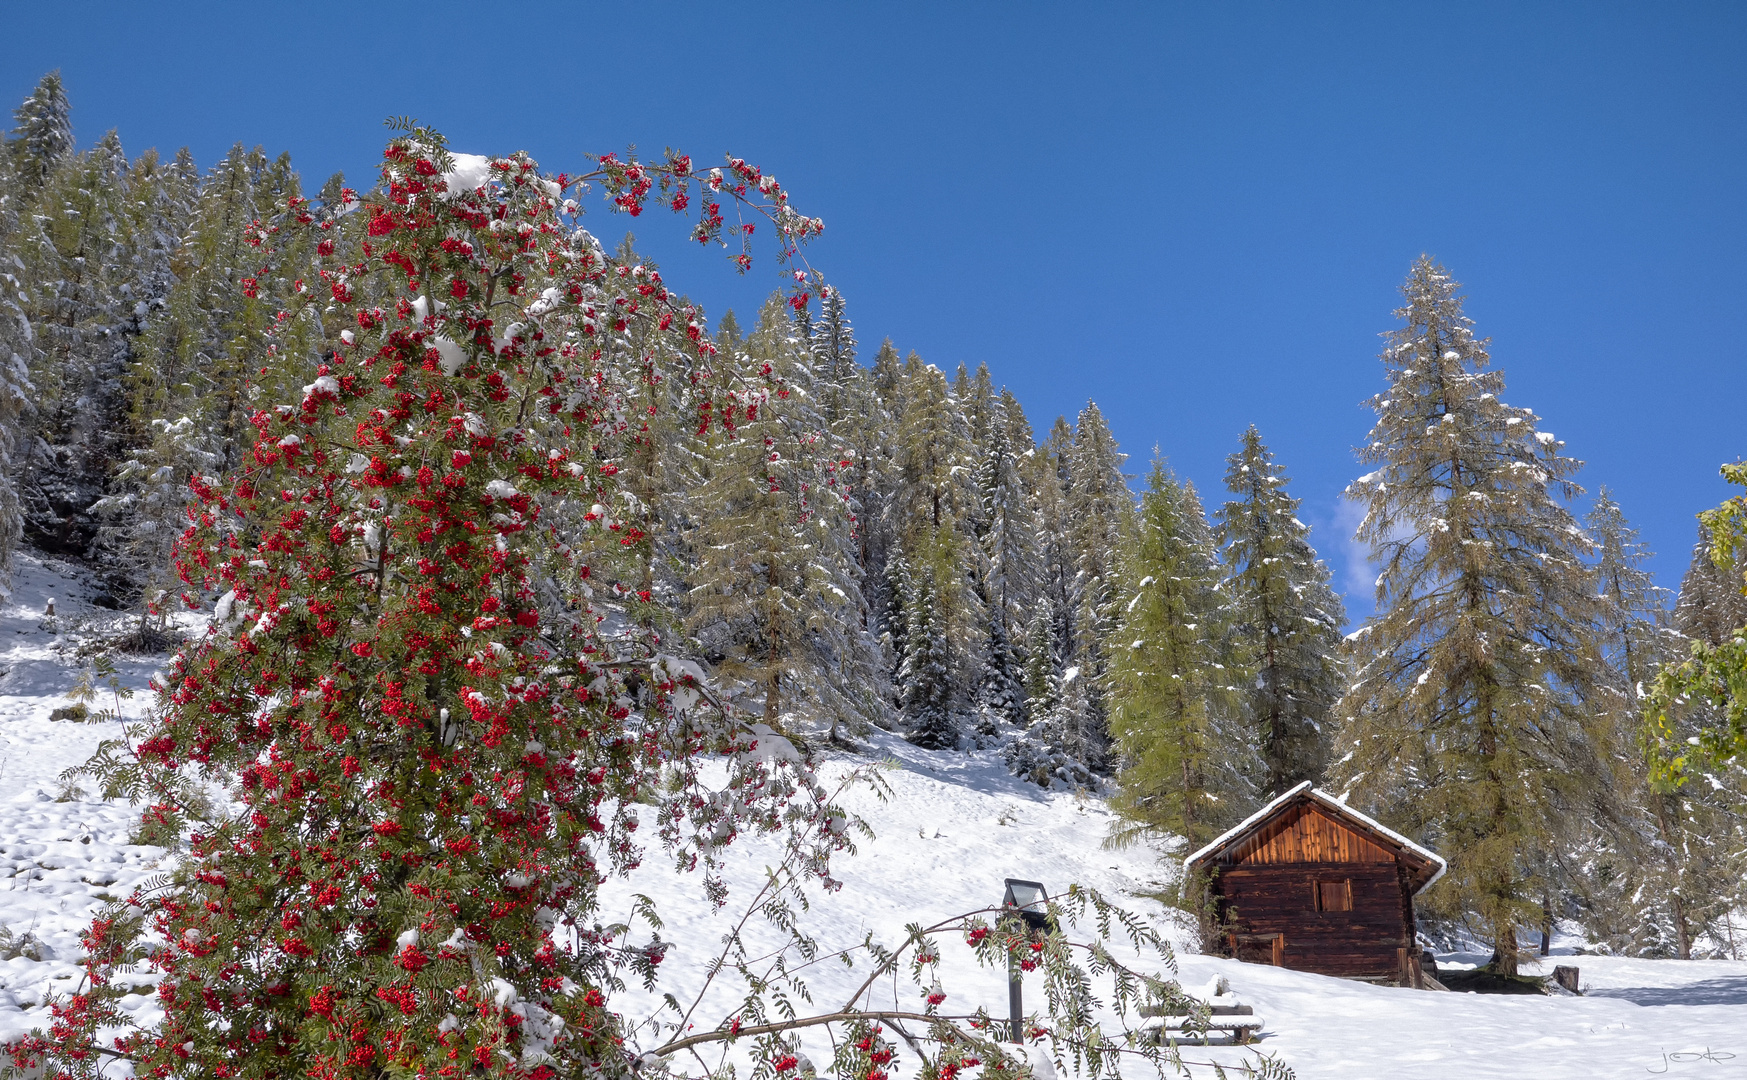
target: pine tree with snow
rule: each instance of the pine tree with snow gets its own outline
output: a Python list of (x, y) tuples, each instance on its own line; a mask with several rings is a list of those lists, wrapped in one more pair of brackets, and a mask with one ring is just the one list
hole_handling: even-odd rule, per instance
[(1422, 256), (1403, 285), (1402, 327), (1390, 334), (1382, 357), (1389, 388), (1372, 400), (1379, 418), (1359, 456), (1378, 467), (1348, 488), (1367, 511), (1358, 532), (1379, 568), (1375, 614), (1353, 639), (1357, 676), (1340, 706), (1338, 784), (1380, 819), (1427, 841), (1449, 859), (1451, 871), (1423, 900), (1428, 912), (1452, 918), (1470, 914), (1492, 935), (1494, 972), (1516, 973), (1519, 929), (1541, 924), (1545, 895), (1558, 889), (1557, 857), (1610, 800), (1611, 733), (1595, 705), (1602, 662), (1595, 649), (1597, 606), (1593, 574), (1584, 560), (1591, 543), (1564, 503), (1580, 492), (1572, 478), (1579, 466), (1531, 412), (1499, 401), (1504, 382), (1464, 313), (1457, 285), (1444, 269)]
[(1011, 738), (1004, 749), (1004, 761), (1014, 774), (1046, 788), (1058, 783), (1075, 788), (1097, 787), (1098, 779), (1084, 766), (1080, 750), (1081, 720), (1086, 711), (1085, 688), (1079, 668), (1065, 665), (1057, 649), (1063, 621), (1047, 595), (1037, 602), (1029, 630), (1024, 671), (1026, 693), (1024, 715), (1025, 728)]
[(1018, 402), (1007, 393), (995, 403), (984, 439), (977, 476), (982, 531), (981, 542), (986, 560), (985, 591), (993, 612), (1008, 640), (1025, 633), (1025, 614), (1038, 596), (1040, 575), (1036, 511), (1025, 481), (1023, 454), (1033, 450), (1025, 433), (1026, 446), (1014, 446), (1013, 431), (1027, 432), (1022, 412), (1018, 414), (1016, 424), (1007, 418), (1008, 410), (1019, 411)]
[(1026, 714), (1023, 665), (996, 607), (992, 604), (988, 608), (988, 633), (983, 652), (983, 669), (978, 682), (979, 703), (985, 706), (995, 718), (1009, 725), (1024, 726)]
[[(111, 578), (127, 581), (139, 594), (139, 622), (135, 643), (142, 652), (161, 651), (167, 643), (160, 633), (170, 606), (164, 602), (176, 585), (174, 558), (175, 546), (188, 522), (191, 480), (218, 472), (218, 455), (207, 449), (207, 433), (200, 431), (192, 418), (185, 415), (172, 420), (160, 418), (151, 421), (151, 434), (117, 467), (111, 481), (112, 492), (94, 504), (91, 511), (105, 523), (97, 532), (97, 543)], [(160, 625), (155, 631), (150, 620), (156, 615)]]
[[(1731, 804), (1743, 790), (1741, 768), (1720, 767), (1705, 784), (1679, 791), (1656, 791), (1649, 783), (1643, 757), (1631, 753), (1615, 764), (1620, 787), (1631, 792), (1631, 817), (1612, 828), (1599, 828), (1591, 844), (1584, 890), (1593, 908), (1585, 917), (1592, 935), (1619, 952), (1691, 959), (1695, 945), (1712, 924), (1744, 899)], [(1607, 664), (1601, 699), (1618, 729), (1620, 746), (1632, 746), (1644, 723), (1643, 697), (1658, 668), (1689, 649), (1688, 643), (1667, 627), (1664, 595), (1643, 565), (1649, 556), (1608, 491), (1603, 487), (1586, 522), (1600, 552), (1596, 567), (1601, 607), (1602, 652)], [(1703, 714), (1703, 707), (1687, 707), (1688, 727)]]
[(1747, 593), (1742, 590), (1742, 580), (1747, 577), (1747, 561), (1736, 555), (1731, 566), (1717, 564), (1710, 527), (1701, 525), (1688, 567), (1682, 579), (1673, 615), (1673, 624), (1676, 630), (1687, 638), (1716, 646), (1731, 638), (1740, 627), (1747, 626)]
[(23, 523), (18, 485), (19, 461), (26, 452), (26, 441), (31, 414), (34, 410), (28, 364), (25, 354), (28, 347), (30, 328), (16, 276), (0, 269), (0, 590), (5, 588), (6, 576), (11, 569), (13, 552), (22, 537)]
[(889, 411), (895, 416), (901, 415), (903, 411), (903, 363), (891, 339), (885, 338), (876, 353), (872, 369), (872, 380), (876, 392)]
[(841, 463), (834, 451), (813, 452), (831, 441), (813, 398), (812, 356), (785, 314), (785, 300), (779, 294), (766, 301), (757, 326), (737, 354), (720, 358), (715, 418), (704, 455), (706, 477), (691, 499), (692, 547), (698, 561), (690, 580), (688, 629), (700, 639), (724, 680), (751, 688), (769, 727), (797, 731), (817, 723), (835, 739), (865, 730), (879, 709), (873, 684), (874, 652), (861, 607), (855, 543), (848, 519), (850, 507), (836, 476)]
[(957, 730), (953, 715), (953, 685), (946, 622), (941, 609), (940, 591), (931, 566), (922, 566), (910, 575), (905, 598), (906, 627), (903, 660), (897, 678), (910, 742), (927, 749), (953, 749), (957, 744)]
[(1118, 553), (1132, 525), (1133, 503), (1120, 469), (1127, 455), (1121, 454), (1098, 405), (1090, 402), (1079, 415), (1067, 461), (1067, 505), (1072, 525), (1070, 538), (1076, 561), (1075, 579), (1079, 588), (1076, 640), (1079, 648), (1073, 659), (1085, 678), (1086, 711), (1080, 721), (1081, 733), (1076, 741), (1083, 749), (1082, 763), (1097, 773), (1109, 769), (1109, 734), (1103, 688), (1109, 661), (1108, 640), (1119, 619)]
[[(874, 654), (873, 670), (863, 677), (874, 701), (885, 702), (891, 699), (890, 677), (897, 669), (895, 652), (902, 636), (902, 626), (895, 616), (900, 604), (890, 585), (887, 562), (895, 557), (900, 543), (891, 506), (896, 493), (896, 425), (887, 404), (876, 386), (874, 375), (856, 362), (857, 344), (841, 290), (826, 286), (810, 344), (813, 386), (812, 392), (839, 457), (837, 471), (831, 481), (845, 500), (859, 577), (863, 628)], [(895, 364), (896, 353), (887, 340), (879, 353)]]
[(1053, 648), (1067, 665), (1080, 653), (1078, 612), (1083, 589), (1078, 574), (1078, 555), (1073, 533), (1075, 527), (1068, 495), (1068, 464), (1073, 442), (1073, 430), (1064, 417), (1058, 416), (1047, 436), (1030, 459), (1027, 487), (1032, 497), (1039, 526), (1039, 590), (1050, 598), (1055, 614), (1056, 640)]
[(1050, 597), (1044, 596), (1037, 602), (1032, 619), (1027, 629), (1024, 668), (1025, 687), (1028, 722), (1034, 722), (1058, 706), (1061, 699), (1061, 673), (1065, 669), (1058, 652), (1057, 615)]
[(70, 105), (58, 70), (43, 76), (31, 94), (14, 112), (16, 124), (7, 141), (6, 150), (12, 165), (12, 179), (27, 196), (43, 186), (63, 162), (73, 155), (74, 143), (70, 119)]
[(847, 311), (846, 302), (840, 290), (828, 287), (822, 297), (819, 317), (811, 322), (810, 331), (803, 334), (811, 350), (819, 393), (819, 404), (827, 423), (835, 427), (852, 416), (850, 382), (862, 376), (856, 361), (857, 342)]
[(98, 523), (94, 548), (116, 593), (139, 601), (141, 634), (146, 633), (154, 598), (172, 583), (172, 542), (186, 525), (187, 481), (193, 474), (214, 472), (218, 461), (205, 444), (210, 436), (185, 415), (159, 416), (136, 394), (142, 337), (154, 318), (163, 311), (176, 284), (175, 263), (194, 210), (199, 177), (185, 149), (167, 165), (150, 150), (133, 165), (126, 187), (126, 227), (117, 286), (119, 320), (108, 334), (111, 354), (100, 382), (103, 389), (95, 411), (110, 427), (103, 458), (113, 463), (103, 496), (90, 508)]
[(1160, 459), (1155, 458), (1140, 502), (1133, 536), (1121, 552), (1121, 619), (1111, 640), (1111, 664), (1107, 679), (1111, 731), (1122, 766), (1116, 778), (1121, 790), (1112, 803), (1127, 824), (1115, 834), (1119, 844), (1147, 834), (1183, 836), (1191, 849), (1200, 846), (1242, 815), (1251, 802), (1258, 763), (1253, 738), (1241, 720), (1223, 660), (1225, 637), (1218, 557), (1213, 535), (1192, 485), (1178, 480)]
[(980, 364), (973, 376), (960, 364), (954, 395), (964, 415), (970, 439), (975, 453), (981, 458), (991, 444), (992, 435), (996, 427), (1005, 427), (999, 397), (994, 389), (993, 378), (986, 364)]
[(12, 155), (0, 153), (0, 596), (6, 587), (13, 552), (23, 536), (23, 521), (18, 481), (34, 408), (34, 392), (30, 382), (30, 358), (33, 352), (33, 332), (27, 313), (28, 299), (13, 259), (13, 243), (19, 231), (18, 213), (22, 186), (16, 179)]
[(950, 710), (970, 705), (987, 626), (980, 588), (981, 556), (972, 527), (976, 496), (973, 452), (963, 414), (958, 408), (942, 371), (911, 353), (904, 366), (896, 448), (896, 489), (888, 507), (905, 557), (918, 580), (925, 580), (939, 608), (934, 617), (945, 637), (950, 690), (947, 706)]
[(16, 246), (34, 336), (31, 375), (38, 399), (33, 418), (33, 452), (22, 473), (26, 529), (38, 545), (77, 556), (86, 553), (98, 525), (91, 513), (108, 480), (126, 402), (119, 389), (127, 355), (121, 336), (133, 312), (124, 288), (128, 271), (128, 162), (113, 131), (87, 152), (64, 160), (47, 176), (34, 198)]
[(1235, 496), (1217, 512), (1218, 539), (1225, 568), (1224, 592), (1228, 600), (1236, 667), (1245, 685), (1240, 695), (1250, 722), (1255, 726), (1266, 770), (1261, 795), (1275, 796), (1305, 780), (1319, 780), (1326, 757), (1329, 715), (1344, 689), (1341, 633), (1345, 610), (1330, 584), (1330, 572), (1309, 544), (1309, 528), (1297, 518), (1299, 501), (1286, 492), (1287, 478), (1253, 425), (1244, 433), (1241, 449), (1229, 457), (1225, 485)]

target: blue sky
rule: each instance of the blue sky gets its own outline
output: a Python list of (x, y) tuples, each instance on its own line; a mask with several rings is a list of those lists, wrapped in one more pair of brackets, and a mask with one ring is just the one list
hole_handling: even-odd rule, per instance
[[(554, 171), (585, 166), (584, 153), (675, 145), (704, 163), (729, 150), (771, 171), (828, 230), (809, 256), (845, 293), (867, 356), (884, 336), (946, 369), (983, 362), (1018, 395), (1038, 429), (1096, 399), (1140, 474), (1155, 445), (1216, 503), (1226, 456), (1253, 421), (1284, 463), (1355, 615), (1369, 610), (1368, 573), (1349, 543), (1339, 492), (1359, 470), (1351, 451), (1370, 426), (1361, 402), (1383, 386), (1376, 354), (1409, 263), (1427, 251), (1455, 272), (1515, 404), (1530, 406), (1586, 465), (1584, 486), (1609, 485), (1654, 550), (1661, 583), (1676, 586), (1696, 531), (1693, 514), (1726, 496), (1716, 467), (1747, 452), (1747, 323), (1743, 171), (1747, 161), (1747, 7), (1717, 4), (725, 5), (446, 4), (410, 5), (10, 5), (0, 48), (0, 94), (16, 103), (47, 69), (63, 70), (81, 147), (114, 126), (131, 152), (188, 145), (208, 165), (236, 140), (289, 152), (311, 186), (336, 169), (368, 182), (389, 114), (415, 114), (473, 153), (527, 149)], [(683, 245), (678, 223), (643, 217), (635, 230), (672, 280), (712, 310), (752, 308), (777, 282), (770, 259), (742, 281), (720, 259)], [(633, 223), (599, 210), (590, 227), (609, 240)]]

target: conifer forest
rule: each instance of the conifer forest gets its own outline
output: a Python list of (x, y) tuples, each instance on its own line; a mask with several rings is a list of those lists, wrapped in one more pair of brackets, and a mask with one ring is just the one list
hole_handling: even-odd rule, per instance
[[(475, 157), (411, 120), (387, 130), (379, 177), (301, 177), (289, 156), (239, 143), (220, 161), (129, 150), (120, 131), (75, 145), (69, 90), (51, 73), (17, 109), (0, 158), (0, 573), (44, 557), (86, 569), (114, 626), (92, 656), (163, 656), (156, 706), (84, 767), (84, 786), (141, 806), (135, 841), (184, 851), (163, 882), (94, 922), (85, 939), (91, 976), (15, 1054), (16, 1064), (89, 1077), (120, 1053), (143, 1075), (267, 1076), (295, 1054), (298, 1075), (606, 1075), (670, 1067), (613, 1056), (632, 1036), (613, 993), (656, 977), (663, 945), (634, 946), (595, 918), (603, 884), (658, 848), (709, 877), (737, 837), (792, 835), (779, 877), (827, 891), (862, 822), (818, 761), (843, 760), (878, 787), (881, 739), (998, 761), (1017, 784), (1105, 799), (1115, 816), (1107, 845), (1179, 860), (1306, 780), (1445, 857), (1450, 871), (1416, 901), (1427, 940), (1483, 942), (1491, 971), (1515, 977), (1559, 923), (1618, 957), (1747, 958), (1747, 492), (1704, 514), (1678, 591), (1656, 586), (1628, 509), (1511, 392), (1452, 268), (1427, 255), (1403, 267), (1398, 308), (1378, 311), (1373, 413), (1346, 492), (1376, 571), (1374, 614), (1352, 621), (1266, 430), (1232, 430), (1223, 488), (1199, 490), (1159, 450), (1121, 446), (1096, 402), (1069, 416), (1028, 416), (997, 370), (919, 354), (866, 323), (808, 255), (822, 224), (757, 162), (603, 154), (569, 176), (522, 155)], [(981, 1066), (1019, 1076), (985, 1017), (950, 1015), (928, 934), (957, 934), (1004, 972), (1018, 932), (980, 916), (917, 936), (889, 969), (924, 995), (902, 1009), (855, 998), (836, 1019), (834, 1077), (884, 1080), (902, 1030), (934, 1080)], [(755, 311), (704, 312), (622, 233), (632, 224), (683, 233), (785, 282)], [(1059, 1055), (1114, 1070), (1069, 987), (1116, 971), (1117, 997), (1168, 991), (1100, 954), (1041, 946)], [(117, 1043), (122, 995), (145, 940), (158, 942), (160, 1027)], [(792, 1009), (741, 1012), (764, 1080), (798, 1069)], [(1213, 948), (1218, 937), (1203, 882), (1159, 869), (1154, 893)], [(638, 1044), (666, 1060), (711, 1035), (701, 1022)], [(344, 946), (358, 959), (342, 973), (313, 960)], [(1121, 909), (1076, 893), (1123, 932)], [(731, 949), (722, 969), (763, 971)], [(1288, 1076), (1266, 1055), (1243, 1067)]]

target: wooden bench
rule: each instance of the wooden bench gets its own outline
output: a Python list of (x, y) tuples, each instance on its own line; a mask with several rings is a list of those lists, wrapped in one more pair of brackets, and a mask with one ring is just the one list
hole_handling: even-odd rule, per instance
[(1209, 1034), (1223, 1033), (1235, 1043), (1248, 1044), (1263, 1026), (1263, 1021), (1255, 1016), (1253, 1006), (1235, 1003), (1227, 996), (1227, 1003), (1212, 1002), (1205, 1017), (1195, 1014), (1162, 1014), (1157, 1007), (1143, 1007), (1139, 1014), (1148, 1020), (1141, 1025), (1141, 1030), (1151, 1042), (1188, 1038), (1204, 1043)]
[(1143, 1025), (1141, 1030), (1155, 1043), (1189, 1040), (1204, 1044), (1210, 1035), (1223, 1034), (1236, 1044), (1248, 1044), (1263, 1027), (1263, 1021), (1254, 1015), (1249, 1006), (1237, 1006), (1245, 1011), (1243, 1015), (1215, 1016), (1177, 1015), (1154, 1018)]

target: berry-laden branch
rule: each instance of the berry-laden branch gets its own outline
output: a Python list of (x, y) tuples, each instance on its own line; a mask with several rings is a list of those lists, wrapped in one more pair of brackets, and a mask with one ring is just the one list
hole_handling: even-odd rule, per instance
[[(947, 934), (961, 938), (980, 966), (1031, 973), (1042, 980), (1046, 1008), (1024, 1019), (1025, 1038), (1064, 1068), (1089, 1077), (1120, 1075), (1123, 1062), (1144, 1063), (1152, 1072), (1188, 1075), (1192, 1066), (1204, 1065), (1248, 1076), (1290, 1077), (1291, 1071), (1271, 1057), (1246, 1048), (1244, 1060), (1221, 1065), (1184, 1059), (1174, 1043), (1159, 1044), (1139, 1023), (1143, 1015), (1166, 1013), (1208, 1017), (1207, 1005), (1188, 997), (1175, 980), (1140, 971), (1118, 960), (1110, 949), (1114, 941), (1174, 972), (1172, 950), (1149, 925), (1090, 890), (1075, 886), (1050, 909), (1049, 932), (1032, 931), (1009, 909), (994, 907), (960, 914), (927, 926), (911, 925), (897, 948), (883, 948), (870, 935), (856, 946), (825, 952), (796, 925), (795, 912), (770, 898), (798, 894), (799, 879), (785, 872), (786, 863), (768, 875), (767, 885), (725, 937), (726, 947), (710, 966), (711, 978), (731, 970), (748, 989), (736, 1009), (711, 1030), (693, 1032), (691, 1022), (709, 989), (708, 981), (677, 1024), (651, 1026), (670, 1035), (638, 1058), (643, 1076), (726, 1076), (732, 1048), (746, 1040), (752, 1047), (741, 1054), (758, 1080), (781, 1080), (807, 1062), (798, 1033), (823, 1026), (835, 1051), (829, 1072), (842, 1080), (890, 1080), (898, 1048), (881, 1034), (888, 1027), (907, 1040), (927, 1080), (950, 1080), (966, 1070), (980, 1067), (985, 1078), (1029, 1075), (1031, 1058), (1024, 1049), (1002, 1041), (1008, 1025), (983, 1011), (947, 1013), (940, 1008), (948, 1000), (940, 939)], [(801, 974), (824, 964), (867, 964), (871, 970), (840, 1007), (820, 1013), (771, 1015), (771, 1004), (808, 999)], [(754, 908), (788, 934), (787, 944), (757, 957), (747, 956), (743, 935)], [(875, 1004), (873, 993), (882, 979), (904, 973), (919, 1002), (913, 1007)], [(678, 1058), (718, 1045), (724, 1056), (713, 1066), (700, 1057), (701, 1075), (679, 1067)], [(1065, 929), (1091, 927), (1090, 939), (1076, 940)], [(920, 1035), (904, 1029), (905, 1022), (922, 1026)], [(1113, 1016), (1118, 1030), (1104, 1030)]]

